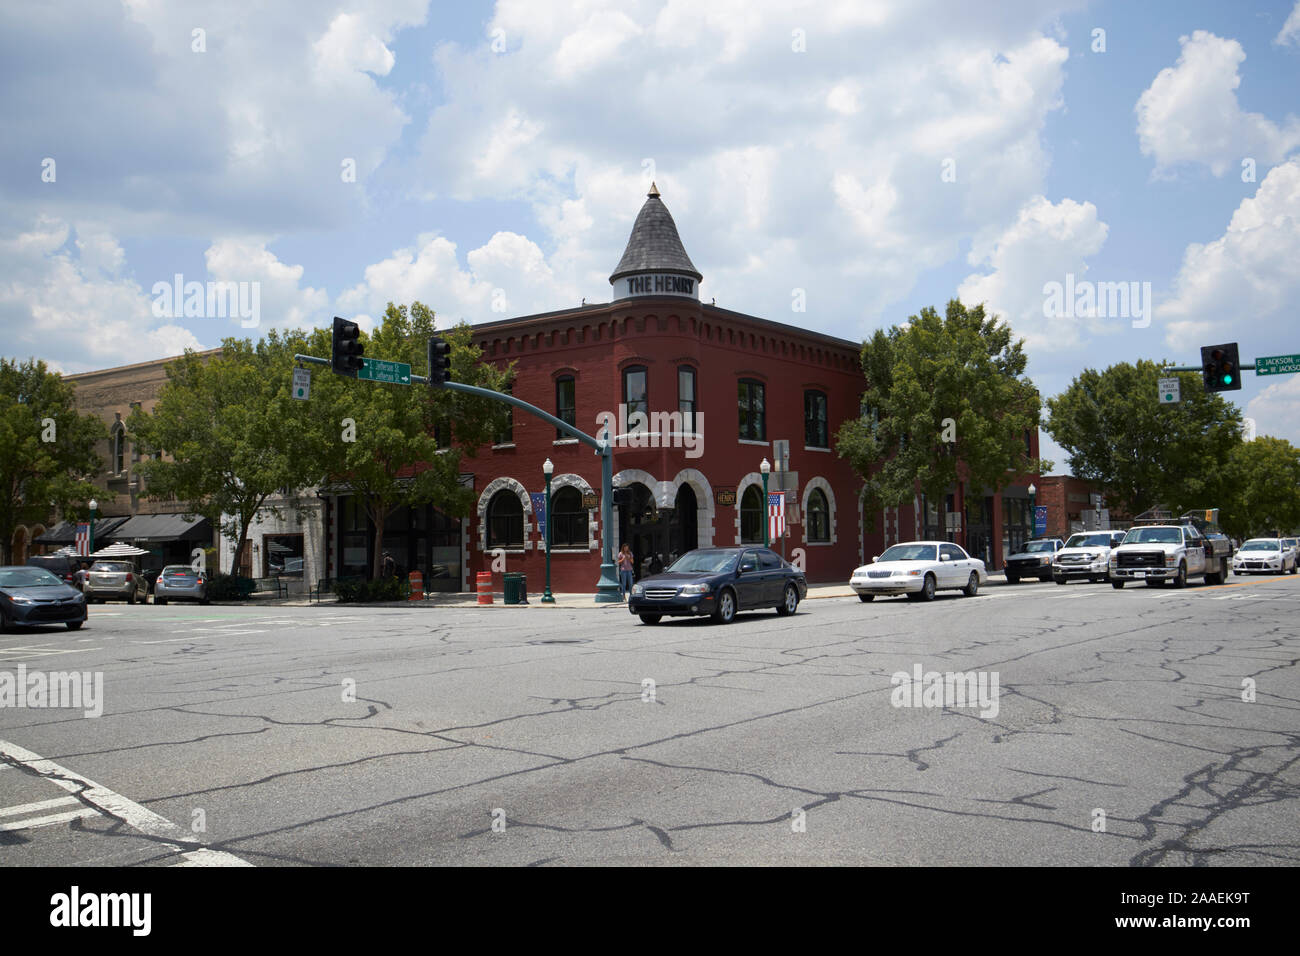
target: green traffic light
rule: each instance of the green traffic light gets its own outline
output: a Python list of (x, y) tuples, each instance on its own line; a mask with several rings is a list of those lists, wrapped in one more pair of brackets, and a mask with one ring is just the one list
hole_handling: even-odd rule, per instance
[(1229, 374), (1223, 376), (1223, 380), (1224, 384), (1232, 384), (1233, 380), (1232, 376)]

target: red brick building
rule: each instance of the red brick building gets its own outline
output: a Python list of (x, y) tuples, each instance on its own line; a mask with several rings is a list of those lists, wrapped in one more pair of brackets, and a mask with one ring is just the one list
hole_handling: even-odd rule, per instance
[[(1093, 530), (1094, 523), (1100, 520), (1098, 505), (1106, 505), (1100, 489), (1092, 483), (1070, 476), (1044, 476), (1038, 480), (1036, 504), (1047, 508), (1047, 536), (1066, 538), (1075, 531)], [(1125, 529), (1131, 522), (1131, 516), (1114, 509), (1105, 509), (1105, 525), (1110, 529)]]
[[(628, 543), (641, 565), (654, 553), (669, 559), (693, 548), (763, 541), (765, 519), (761, 462), (771, 461), (770, 490), (788, 490), (788, 537), (771, 545), (803, 565), (812, 582), (846, 582), (853, 568), (896, 541), (926, 536), (971, 542), (972, 552), (1000, 565), (1003, 544), (1028, 533), (1028, 496), (1025, 484), (982, 496), (966, 495), (890, 509), (866, 531), (860, 501), (861, 481), (832, 448), (841, 423), (858, 414), (862, 384), (859, 343), (705, 304), (699, 296), (703, 276), (688, 257), (669, 212), (653, 185), (611, 279), (612, 302), (476, 325), (473, 334), (487, 361), (517, 364), (512, 394), (596, 436), (607, 419), (615, 439), (613, 486), (619, 490), (610, 533), (614, 550)], [(492, 569), (494, 551), (504, 554), (506, 570), (526, 572), (529, 591), (540, 591), (544, 580), (544, 530), (534, 496), (544, 491), (543, 461), (552, 460), (552, 590), (559, 592), (594, 592), (601, 560), (600, 458), (592, 449), (518, 408), (510, 428), (497, 443), (464, 460), (464, 482), (478, 493), (476, 513), (463, 520), (446, 518), (431, 508), (396, 512), (385, 530), (385, 546), (403, 569), (421, 569), (431, 589), (471, 590), (475, 572)], [(347, 496), (330, 496), (326, 532), (331, 574), (365, 574), (373, 562), (367, 519)], [(1014, 508), (1023, 525), (1003, 528), (1007, 502), (1024, 502)], [(1037, 456), (1037, 434), (1025, 437), (1031, 454)]]

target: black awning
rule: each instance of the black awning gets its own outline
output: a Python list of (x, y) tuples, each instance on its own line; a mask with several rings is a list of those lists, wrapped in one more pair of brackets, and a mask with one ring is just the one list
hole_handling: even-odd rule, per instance
[[(75, 543), (76, 526), (78, 522), (63, 521), (34, 539), (34, 543), (49, 545), (65, 545)], [(97, 519), (95, 523), (94, 534), (96, 540), (110, 534), (128, 520), (128, 516), (115, 516)]]
[(190, 517), (174, 514), (146, 514), (133, 516), (110, 534), (115, 541), (144, 542), (197, 541), (210, 539), (211, 531), (208, 519), (201, 517)]

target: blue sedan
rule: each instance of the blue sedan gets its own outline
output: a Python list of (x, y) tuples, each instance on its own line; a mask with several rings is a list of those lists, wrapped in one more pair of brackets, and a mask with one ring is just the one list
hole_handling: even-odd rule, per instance
[(684, 555), (663, 573), (648, 577), (633, 585), (628, 608), (646, 624), (657, 624), (665, 616), (711, 616), (716, 623), (730, 624), (739, 610), (774, 609), (782, 616), (794, 614), (800, 601), (807, 595), (807, 583), (804, 574), (769, 549), (761, 547), (700, 548)]
[(81, 592), (65, 583), (47, 569), (30, 566), (0, 566), (0, 632), (8, 632), (16, 627), (50, 624), (65, 624), (69, 630), (78, 630), (87, 619), (87, 609), (85, 597)]

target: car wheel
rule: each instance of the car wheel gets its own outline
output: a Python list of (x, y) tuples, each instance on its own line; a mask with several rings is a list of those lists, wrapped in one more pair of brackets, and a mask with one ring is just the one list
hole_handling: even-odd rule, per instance
[(1019, 576), (1011, 573), (1006, 573), (1006, 579), (1008, 584), (1018, 584), (1019, 580)]
[(1116, 580), (1111, 582), (1112, 587), (1117, 590), (1124, 588), (1126, 582), (1122, 580)]
[(1185, 563), (1180, 563), (1177, 573), (1172, 582), (1173, 588), (1178, 589), (1185, 588), (1187, 583), (1187, 573)]
[(963, 594), (968, 597), (974, 597), (978, 595), (979, 583), (977, 572), (972, 572), (969, 578), (967, 586), (963, 590)]
[(77, 630), (81, 628), (84, 622), (80, 621), (73, 622), (66, 622), (66, 626), (68, 630)]
[(639, 617), (642, 622), (647, 625), (655, 625), (659, 623), (663, 615), (655, 614), (640, 614)]
[(931, 601), (935, 598), (936, 583), (933, 575), (926, 574), (922, 589), (919, 593), (917, 600), (922, 601)]
[(131, 593), (127, 595), (126, 602), (130, 605), (134, 605), (136, 602), (136, 596), (134, 590)]
[(1066, 585), (1066, 580), (1064, 577), (1054, 576), (1053, 578), (1054, 582), (1058, 585)]
[(865, 603), (869, 603), (874, 599), (874, 595), (866, 594), (859, 594), (858, 597), (861, 602)]
[(799, 600), (797, 588), (792, 584), (787, 584), (785, 589), (783, 603), (776, 608), (777, 613), (781, 616), (789, 616), (794, 614), (797, 608)]
[(717, 608), (712, 616), (714, 621), (721, 624), (730, 624), (735, 618), (736, 611), (735, 594), (729, 589), (725, 589), (719, 594)]
[(11, 627), (8, 618), (2, 610), (0, 610), (0, 633), (10, 633)]

